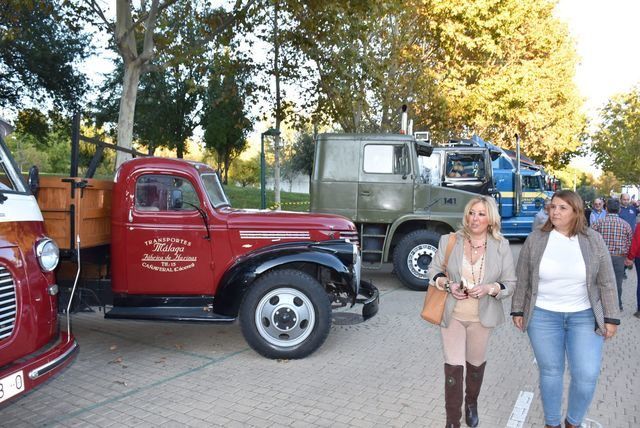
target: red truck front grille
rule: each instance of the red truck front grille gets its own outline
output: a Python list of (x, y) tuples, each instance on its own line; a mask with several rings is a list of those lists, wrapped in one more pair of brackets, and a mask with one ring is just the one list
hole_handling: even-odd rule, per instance
[(340, 238), (345, 239), (349, 239), (350, 242), (354, 243), (359, 245), (359, 241), (358, 232), (356, 231), (341, 231), (340, 234)]
[(17, 310), (17, 301), (15, 285), (14, 281), (9, 271), (4, 266), (0, 266), (0, 341), (12, 335), (15, 323)]

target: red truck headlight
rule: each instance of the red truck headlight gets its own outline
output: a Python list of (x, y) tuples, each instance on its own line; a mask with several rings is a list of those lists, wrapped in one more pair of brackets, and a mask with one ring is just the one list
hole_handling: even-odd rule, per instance
[(56, 268), (59, 261), (59, 249), (56, 243), (52, 240), (48, 238), (45, 238), (37, 242), (36, 247), (36, 252), (37, 258), (41, 268), (45, 272), (51, 272)]

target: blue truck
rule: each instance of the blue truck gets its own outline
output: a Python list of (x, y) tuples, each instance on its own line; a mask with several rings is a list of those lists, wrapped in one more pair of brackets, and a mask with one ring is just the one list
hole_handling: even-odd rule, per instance
[(470, 138), (450, 140), (447, 144), (435, 147), (430, 157), (420, 156), (419, 161), (425, 172), (430, 177), (430, 181), (434, 184), (481, 194), (493, 195), (498, 203), (502, 220), (502, 230), (505, 237), (524, 238), (531, 232), (534, 217), (543, 205), (545, 198), (550, 194), (547, 188), (547, 178), (544, 169), (526, 157), (520, 157), (517, 152), (502, 149), (475, 135)]

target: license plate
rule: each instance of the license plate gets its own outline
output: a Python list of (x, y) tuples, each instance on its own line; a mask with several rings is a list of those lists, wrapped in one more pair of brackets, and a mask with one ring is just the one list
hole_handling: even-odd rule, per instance
[(24, 380), (23, 371), (19, 371), (0, 379), (0, 403), (24, 391)]

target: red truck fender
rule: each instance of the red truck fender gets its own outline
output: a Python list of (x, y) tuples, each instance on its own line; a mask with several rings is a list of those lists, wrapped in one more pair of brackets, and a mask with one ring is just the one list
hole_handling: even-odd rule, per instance
[(238, 259), (227, 271), (222, 277), (215, 297), (213, 306), (214, 312), (230, 316), (237, 316), (244, 295), (254, 282), (265, 273), (285, 268), (294, 264), (296, 270), (303, 270), (317, 278), (318, 274), (318, 268), (324, 268), (331, 272), (335, 284), (341, 284), (341, 289), (336, 291), (347, 294), (354, 304), (359, 290), (359, 273), (355, 276), (349, 266), (356, 263), (352, 244), (345, 241), (328, 241), (320, 243), (300, 242), (287, 243), (268, 247), (251, 252)]

